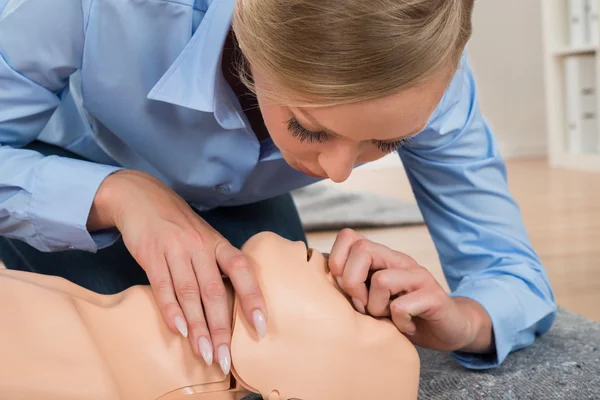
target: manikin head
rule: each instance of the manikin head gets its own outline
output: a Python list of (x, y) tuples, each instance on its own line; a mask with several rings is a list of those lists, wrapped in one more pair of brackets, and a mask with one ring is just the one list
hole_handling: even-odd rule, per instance
[(314, 0), (292, 1), (270, 0), (237, 0), (232, 25), (243, 56), (239, 70), (243, 81), (257, 96), (262, 115), (271, 137), (289, 165), (308, 174), (328, 178), (336, 182), (345, 181), (356, 164), (375, 160), (396, 149), (408, 138), (417, 134), (425, 127), (456, 71), (464, 48), (471, 34), (471, 17), (474, 0), (354, 0), (332, 1)]
[(251, 238), (243, 247), (257, 272), (268, 308), (267, 337), (259, 341), (251, 325), (241, 313), (235, 312), (232, 342), (232, 372), (242, 385), (251, 390), (262, 394), (265, 399), (344, 400), (371, 398), (413, 400), (417, 398), (419, 375), (419, 357), (414, 347), (388, 319), (379, 320), (358, 313), (338, 287), (328, 271), (326, 258), (315, 250), (307, 250), (302, 242), (292, 242), (271, 233), (261, 233)]

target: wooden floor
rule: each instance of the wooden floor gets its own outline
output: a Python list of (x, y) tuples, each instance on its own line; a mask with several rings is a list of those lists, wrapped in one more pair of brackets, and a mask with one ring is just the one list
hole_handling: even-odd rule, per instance
[[(600, 173), (588, 173), (549, 168), (544, 159), (508, 162), (509, 187), (520, 205), (525, 223), (534, 247), (540, 256), (548, 271), (558, 304), (594, 320), (600, 321)], [(370, 239), (411, 255), (422, 265), (427, 266), (438, 280), (447, 288), (433, 243), (424, 226), (413, 227), (367, 230), (360, 232)], [(357, 170), (349, 180), (337, 187), (349, 190), (366, 190), (381, 194), (414, 201), (408, 182), (402, 170), (398, 168), (379, 170)], [(329, 252), (335, 238), (335, 233), (317, 233), (309, 235), (309, 245), (321, 251)]]

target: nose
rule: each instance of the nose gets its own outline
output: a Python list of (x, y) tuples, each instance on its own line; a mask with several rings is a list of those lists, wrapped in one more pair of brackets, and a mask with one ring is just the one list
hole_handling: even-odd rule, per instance
[(355, 165), (359, 152), (358, 147), (352, 145), (341, 144), (333, 146), (327, 152), (322, 152), (319, 156), (319, 163), (321, 167), (333, 182), (340, 183), (348, 179)]

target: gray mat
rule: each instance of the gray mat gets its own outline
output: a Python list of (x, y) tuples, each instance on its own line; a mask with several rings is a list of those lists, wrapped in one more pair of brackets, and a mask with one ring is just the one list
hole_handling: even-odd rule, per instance
[(345, 228), (363, 228), (386, 227), (419, 224), (423, 224), (423, 218), (418, 207), (415, 203), (404, 202), (400, 200), (367, 193), (362, 193), (343, 191), (335, 188), (330, 185), (316, 184), (291, 192), (298, 210), (304, 229), (308, 232), (332, 230), (339, 230)]
[[(462, 368), (447, 354), (428, 350), (419, 349), (422, 364), (419, 400), (583, 400), (600, 399), (600, 323), (593, 322), (564, 310), (560, 308), (555, 324), (550, 332), (536, 340), (533, 345), (525, 349), (512, 353), (499, 368), (485, 371), (473, 371)], [(260, 396), (248, 396), (243, 400), (259, 400)], [(351, 400), (371, 400), (369, 399), (347, 399)]]
[(517, 400), (525, 399), (529, 400), (600, 399), (600, 323), (593, 322), (564, 310), (560, 309), (554, 325), (550, 332), (536, 340), (533, 345), (525, 349), (512, 353), (499, 368), (485, 371), (468, 371), (461, 367), (446, 354), (420, 349), (422, 364), (420, 399), (437, 400)]

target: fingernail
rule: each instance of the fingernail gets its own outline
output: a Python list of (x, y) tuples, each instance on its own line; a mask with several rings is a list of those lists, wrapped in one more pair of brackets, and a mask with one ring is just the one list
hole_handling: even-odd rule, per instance
[(366, 314), (365, 307), (361, 300), (357, 299), (359, 298), (352, 297), (352, 301), (355, 307), (360, 313), (365, 314)]
[(265, 337), (267, 333), (266, 321), (264, 316), (262, 312), (259, 310), (255, 310), (253, 313), (253, 318), (254, 324), (258, 334), (261, 339)]
[(188, 334), (188, 330), (187, 325), (185, 321), (181, 316), (178, 316), (174, 318), (176, 327), (181, 334), (182, 336), (187, 338)]
[(200, 337), (199, 340), (199, 350), (203, 358), (208, 366), (212, 365), (213, 360), (212, 347), (210, 343), (206, 337)]
[(338, 285), (341, 289), (344, 289), (342, 281), (342, 278), (340, 277), (335, 277), (335, 279)]
[(220, 366), (224, 374), (227, 375), (229, 374), (231, 365), (231, 359), (229, 350), (227, 345), (221, 345), (218, 349), (217, 353)]

